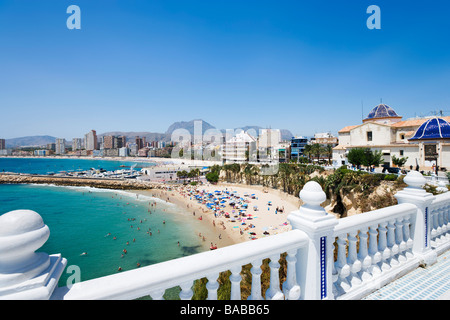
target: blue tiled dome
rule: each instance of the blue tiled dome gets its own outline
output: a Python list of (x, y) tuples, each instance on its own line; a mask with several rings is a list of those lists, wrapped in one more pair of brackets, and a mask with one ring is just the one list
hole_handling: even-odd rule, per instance
[(368, 120), (380, 118), (387, 118), (391, 117), (400, 118), (400, 117), (392, 108), (387, 105), (383, 104), (381, 104), (372, 109), (372, 110), (369, 114), (365, 120)]
[(445, 120), (441, 118), (436, 117), (428, 120), (421, 125), (414, 135), (410, 140), (434, 139), (450, 139), (450, 124)]

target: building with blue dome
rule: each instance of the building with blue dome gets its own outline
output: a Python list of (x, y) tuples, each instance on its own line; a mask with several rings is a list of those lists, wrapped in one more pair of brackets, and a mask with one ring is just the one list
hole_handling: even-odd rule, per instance
[(436, 117), (430, 119), (423, 123), (415, 133), (413, 137), (408, 140), (411, 141), (418, 141), (433, 140), (437, 140), (450, 139), (450, 124), (445, 119)]
[(432, 170), (435, 164), (440, 168), (450, 169), (450, 117), (436, 117), (414, 118), (405, 120), (391, 107), (385, 104), (379, 104), (373, 108), (367, 116), (362, 120), (362, 124), (346, 126), (338, 132), (339, 136), (339, 143), (333, 150), (333, 161), (335, 165), (349, 164), (346, 156), (351, 148), (369, 148), (373, 151), (381, 151), (383, 155), (384, 165), (393, 166), (392, 158), (408, 158), (405, 167), (409, 169), (419, 166), (420, 170)]
[(401, 121), (402, 117), (397, 114), (390, 106), (384, 104), (380, 104), (373, 108), (366, 118), (363, 121), (363, 123), (370, 121), (374, 122), (373, 121), (386, 124), (389, 123), (393, 123)]

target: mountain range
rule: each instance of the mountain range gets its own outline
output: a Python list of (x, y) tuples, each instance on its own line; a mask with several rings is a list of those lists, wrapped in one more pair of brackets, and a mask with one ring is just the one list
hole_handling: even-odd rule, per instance
[[(146, 138), (146, 141), (165, 141), (167, 142), (171, 140), (171, 136), (174, 131), (178, 129), (185, 129), (192, 135), (194, 135), (194, 126), (196, 121), (201, 123), (202, 130), (202, 134), (209, 129), (216, 129), (216, 127), (205, 121), (200, 119), (196, 119), (189, 121), (184, 121), (176, 122), (169, 126), (165, 133), (149, 132), (130, 132), (116, 131), (106, 132), (98, 135), (99, 138), (109, 135), (120, 136), (126, 136), (128, 140), (132, 140), (137, 136)], [(8, 148), (21, 147), (42, 146), (51, 143), (55, 143), (56, 137), (49, 136), (30, 136), (10, 139), (6, 139), (6, 145)], [(281, 137), (284, 140), (290, 140), (293, 135), (288, 129), (280, 129)], [(252, 129), (259, 133), (259, 129), (263, 129), (263, 127), (257, 126), (246, 126), (241, 128), (234, 128), (234, 130), (239, 129), (246, 131)], [(223, 133), (225, 133), (225, 129), (218, 129)]]

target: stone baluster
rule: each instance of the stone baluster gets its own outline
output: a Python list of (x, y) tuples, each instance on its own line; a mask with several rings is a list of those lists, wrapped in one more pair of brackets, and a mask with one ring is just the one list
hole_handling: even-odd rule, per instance
[(240, 274), (242, 267), (240, 266), (236, 266), (231, 268), (231, 274), (230, 278), (231, 286), (231, 291), (230, 300), (241, 300), (241, 290), (240, 283), (242, 279), (241, 275)]
[(414, 229), (412, 233), (413, 237), (413, 245), (412, 252), (417, 257), (426, 265), (433, 264), (437, 259), (437, 253), (431, 249), (430, 242), (430, 205), (435, 197), (431, 194), (426, 192), (422, 187), (426, 184), (426, 180), (418, 171), (410, 171), (403, 180), (409, 186), (395, 194), (399, 204), (407, 203), (414, 204), (417, 208), (417, 212), (414, 219)]
[(287, 263), (287, 268), (286, 281), (284, 282), (282, 287), (285, 299), (290, 300), (298, 300), (300, 296), (300, 287), (297, 283), (296, 276), (296, 264), (297, 260), (296, 256), (297, 250), (288, 250), (286, 259)]
[(450, 238), (450, 205), (448, 205), (445, 207), (444, 216), (444, 221), (446, 236), (447, 242)]
[(346, 252), (347, 246), (347, 234), (343, 234), (338, 236), (336, 242), (338, 246), (337, 260), (335, 264), (335, 267), (339, 276), (337, 283), (337, 289), (340, 295), (350, 290), (351, 286), (347, 279), (350, 274), (350, 266), (347, 262)]
[(378, 249), (378, 225), (372, 225), (374, 226), (370, 226), (369, 233), (369, 254), (371, 258), (372, 264), (370, 268), (370, 272), (373, 277), (377, 276), (381, 273), (381, 269), (378, 264), (382, 260), (382, 256)]
[(162, 300), (164, 299), (163, 296), (165, 292), (165, 290), (161, 289), (159, 290), (153, 290), (149, 292), (151, 293), (149, 293), (151, 298), (153, 299), (151, 300)]
[(430, 222), (431, 228), (430, 239), (434, 242), (436, 243), (439, 242), (438, 235), (439, 234), (438, 213), (440, 209), (440, 207), (439, 206), (435, 206), (431, 211), (430, 213), (431, 217)]
[(446, 238), (448, 230), (448, 205), (445, 205), (442, 211), (442, 234), (444, 238)]
[[(333, 286), (332, 290), (333, 294), (335, 297), (339, 296), (339, 293), (341, 289), (340, 286), (339, 278), (339, 274), (336, 268), (336, 263), (335, 261), (332, 265), (332, 278)], [(335, 251), (337, 252), (337, 250)], [(337, 253), (335, 254), (337, 255)]]
[(396, 245), (397, 243), (399, 249), (398, 254), (398, 262), (401, 263), (405, 262), (407, 259), (406, 260), (405, 252), (407, 248), (406, 243), (404, 240), (404, 229), (403, 231), (404, 226), (403, 221), (403, 217), (401, 217), (396, 219), (395, 224), (395, 237)]
[(0, 299), (29, 300), (46, 299), (50, 298), (67, 263), (66, 259), (62, 258), (60, 254), (50, 255), (43, 252), (34, 252), (38, 249), (48, 240), (50, 233), (49, 228), (45, 225), (41, 216), (36, 212), (29, 210), (16, 210), (4, 214), (0, 216)]
[(439, 208), (437, 220), (438, 227), (437, 228), (437, 236), (439, 237), (439, 241), (442, 242), (442, 236), (444, 232), (444, 227), (443, 218), (445, 207), (445, 205), (441, 205)]
[(413, 241), (411, 237), (410, 230), (410, 217), (409, 215), (404, 217), (403, 234), (404, 240), (406, 243), (406, 251), (405, 255), (407, 259), (409, 259), (413, 257), (413, 255), (411, 251), (413, 246)]
[(308, 235), (309, 239), (308, 245), (298, 249), (297, 277), (301, 290), (301, 299), (309, 300), (332, 299), (334, 298), (332, 290), (333, 286), (332, 275), (333, 253), (333, 238), (334, 228), (338, 223), (337, 218), (327, 212), (319, 205), (326, 200), (326, 196), (319, 184), (314, 181), (309, 181), (300, 192), (300, 197), (304, 203), (298, 210), (291, 213), (288, 217), (293, 229), (297, 229), (304, 232)]
[(347, 262), (350, 266), (351, 276), (350, 274), (349, 281), (352, 287), (354, 287), (361, 284), (361, 280), (358, 274), (359, 271), (360, 273), (361, 267), (361, 263), (362, 262), (357, 259), (357, 240), (356, 236), (358, 232), (357, 230), (353, 230), (349, 232), (348, 242), (349, 241)]
[(180, 284), (181, 290), (180, 294), (179, 296), (181, 300), (191, 300), (193, 295), (192, 287), (193, 283), (193, 281), (187, 281)]
[(387, 230), (387, 245), (390, 249), (391, 252), (390, 259), (388, 260), (391, 267), (397, 266), (399, 264), (398, 260), (397, 255), (399, 252), (399, 247), (396, 242), (395, 235), (395, 218), (394, 220), (390, 220), (388, 221)]
[(389, 259), (391, 256), (391, 251), (389, 247), (387, 245), (387, 236), (386, 238), (387, 230), (387, 222), (381, 222), (378, 229), (379, 231), (378, 249), (381, 254), (381, 256), (380, 267), (381, 271), (386, 271), (390, 269), (391, 267), (389, 263)]
[(207, 276), (208, 281), (206, 285), (206, 287), (208, 291), (208, 295), (207, 300), (217, 300), (217, 291), (219, 287), (219, 282), (218, 284), (217, 280), (219, 276), (218, 272)]
[(359, 245), (358, 260), (360, 261), (361, 265), (361, 270), (359, 274), (359, 278), (363, 281), (366, 281), (372, 278), (372, 276), (370, 272), (370, 268), (372, 264), (372, 259), (370, 255), (368, 253), (368, 228), (366, 227), (362, 229), (361, 229), (359, 233)]
[(251, 271), (252, 277), (251, 294), (248, 298), (248, 300), (261, 300), (263, 299), (261, 291), (261, 276), (262, 272), (261, 268), (262, 260), (260, 259), (252, 262), (252, 266)]
[(280, 255), (278, 254), (279, 255), (274, 255), (270, 257), (270, 261), (269, 265), (270, 269), (270, 286), (265, 295), (267, 301), (268, 300), (284, 300), (284, 296), (280, 289), (279, 272), (280, 265), (278, 261), (280, 259)]

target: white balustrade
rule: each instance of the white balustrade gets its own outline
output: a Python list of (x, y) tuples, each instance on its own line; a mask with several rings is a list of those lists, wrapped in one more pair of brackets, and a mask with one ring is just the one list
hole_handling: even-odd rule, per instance
[[(164, 299), (165, 290), (178, 286), (181, 290), (178, 297), (183, 300), (191, 300), (194, 294), (193, 287), (196, 280), (206, 278), (207, 299), (214, 300), (218, 299), (219, 284), (218, 280), (221, 273), (230, 270), (231, 300), (241, 300), (242, 267), (251, 263), (251, 300), (270, 299), (359, 299), (422, 264), (433, 264), (438, 254), (450, 249), (450, 192), (434, 196), (422, 190), (425, 180), (420, 173), (411, 171), (404, 180), (409, 186), (396, 194), (398, 205), (339, 219), (328, 213), (319, 205), (326, 200), (324, 192), (316, 182), (308, 182), (299, 194), (305, 204), (287, 217), (294, 229), (281, 234), (242, 243), (169, 261), (74, 284), (70, 287), (55, 288), (59, 278), (66, 265), (66, 260), (59, 255), (50, 255), (34, 252), (48, 240), (49, 231), (38, 214), (27, 210), (14, 211), (0, 216), (0, 299), (133, 299), (148, 295), (155, 300)], [(265, 259), (269, 259), (270, 286), (263, 294), (261, 285), (262, 264)], [(279, 279), (280, 259), (282, 253), (286, 253), (287, 272), (285, 281), (281, 284)]]

